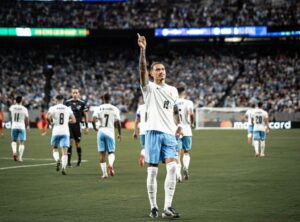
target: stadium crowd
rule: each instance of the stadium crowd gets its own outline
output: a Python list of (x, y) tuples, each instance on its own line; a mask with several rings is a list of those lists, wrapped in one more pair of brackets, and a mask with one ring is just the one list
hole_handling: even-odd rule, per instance
[[(173, 50), (166, 55), (154, 56), (149, 54), (149, 62), (160, 61), (166, 65), (168, 78), (167, 82), (173, 85), (185, 84), (190, 99), (194, 101), (196, 107), (208, 106), (213, 107), (227, 107), (250, 106), (258, 101), (264, 101), (269, 112), (300, 112), (300, 59), (298, 55), (289, 55), (288, 53), (280, 52), (274, 55), (261, 55), (243, 56), (239, 53), (219, 50), (203, 50), (190, 53)], [(139, 97), (141, 93), (139, 86), (138, 61), (138, 54), (130, 52), (101, 52), (89, 49), (74, 49), (59, 51), (63, 49), (56, 49), (50, 52), (55, 55), (55, 59), (51, 61), (53, 68), (51, 98), (59, 93), (68, 98), (71, 87), (78, 87), (85, 101), (90, 106), (101, 104), (101, 95), (108, 90), (113, 96), (112, 103), (120, 108), (122, 112), (135, 111)], [(28, 52), (16, 50), (7, 50), (1, 49), (0, 54), (2, 82), (1, 100), (3, 104), (10, 105), (14, 96), (18, 94), (23, 94), (25, 98), (25, 105), (30, 109), (39, 109), (44, 105), (45, 65), (49, 62), (46, 58), (46, 53), (38, 50), (32, 50)]]
[(221, 26), (262, 25), (300, 25), (300, 2), (295, 0), (288, 1), (254, 0), (239, 1), (237, 0), (203, 1), (187, 0), (183, 1), (165, 0), (130, 0), (126, 2), (112, 3), (89, 3), (71, 2), (39, 2), (5, 1), (0, 1), (0, 26), (5, 27), (78, 27), (96, 29), (129, 29), (136, 28), (177, 27)]

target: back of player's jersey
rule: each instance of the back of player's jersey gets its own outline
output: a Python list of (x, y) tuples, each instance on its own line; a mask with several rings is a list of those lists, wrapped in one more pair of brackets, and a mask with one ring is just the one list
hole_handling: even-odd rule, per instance
[(265, 125), (265, 121), (268, 117), (268, 116), (267, 112), (261, 109), (254, 109), (252, 113), (253, 125), (254, 123), (253, 130), (256, 131), (263, 131), (267, 130), (264, 128), (266, 127)]
[(114, 138), (114, 124), (116, 120), (120, 120), (120, 112), (118, 108), (110, 104), (103, 104), (96, 108), (94, 111), (93, 117), (96, 117), (98, 120), (100, 125), (99, 126), (99, 131), (101, 131), (111, 137)]
[(12, 123), (12, 129), (25, 129), (25, 117), (28, 117), (28, 111), (24, 106), (15, 104), (17, 105), (12, 105), (9, 109), (11, 113)]
[(53, 128), (52, 135), (69, 135), (69, 127), (68, 125), (70, 117), (73, 113), (72, 110), (68, 107), (62, 104), (59, 104), (52, 107), (51, 106), (48, 112), (49, 112), (52, 118), (53, 122)]
[(189, 113), (189, 110), (192, 109), (193, 111), (193, 103), (192, 101), (180, 98), (179, 98), (176, 103), (178, 107), (179, 111), (179, 113), (183, 129), (183, 132), (184, 136), (192, 136), (191, 125), (190, 127), (191, 121)]

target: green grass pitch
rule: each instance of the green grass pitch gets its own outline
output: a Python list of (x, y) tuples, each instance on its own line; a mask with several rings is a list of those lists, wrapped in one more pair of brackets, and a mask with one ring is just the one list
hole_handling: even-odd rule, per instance
[[(100, 170), (96, 145), (96, 133), (91, 131), (88, 135), (83, 135), (82, 147), (83, 151), (83, 159), (88, 160), (80, 167), (75, 167), (68, 169), (68, 175), (64, 176), (56, 172), (54, 165), (39, 165), (53, 163), (50, 142), (50, 132), (43, 138), (37, 130), (32, 130), (29, 134), (25, 146), (24, 163), (13, 162), (10, 145), (10, 132), (6, 130), (4, 138), (0, 138), (0, 222), (7, 222), (67, 222), (146, 221), (162, 221), (161, 217), (157, 219), (148, 218), (150, 208), (146, 191), (146, 168), (138, 167), (139, 142), (132, 139), (132, 131), (123, 130), (123, 140), (117, 144), (115, 167), (116, 176), (105, 180), (100, 180)], [(190, 171), (191, 175), (190, 180), (177, 184), (173, 205), (181, 215), (180, 221), (187, 221), (216, 222), (220, 221), (237, 222), (273, 222), (300, 221), (300, 130), (273, 131), (267, 136), (266, 158), (255, 158), (253, 150), (246, 142), (246, 131), (232, 130), (204, 130), (194, 132)], [(161, 213), (163, 207), (164, 197), (164, 189), (165, 168), (162, 164), (159, 169), (158, 184), (158, 202)], [(24, 168), (6, 169), (8, 167), (34, 165)], [(77, 159), (75, 150), (73, 150), (73, 160)]]

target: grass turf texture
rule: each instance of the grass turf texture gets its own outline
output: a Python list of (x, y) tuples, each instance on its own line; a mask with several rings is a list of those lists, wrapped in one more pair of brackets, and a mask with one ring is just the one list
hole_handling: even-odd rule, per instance
[[(205, 221), (251, 222), (300, 221), (300, 178), (299, 174), (300, 152), (300, 130), (273, 131), (267, 136), (266, 158), (255, 158), (253, 150), (246, 142), (246, 131), (234, 131), (208, 130), (194, 132), (190, 171), (191, 175), (190, 180), (177, 184), (173, 205), (181, 214), (180, 221)], [(152, 221), (148, 216), (150, 209), (146, 189), (146, 168), (138, 167), (139, 142), (132, 139), (132, 131), (123, 131), (123, 141), (117, 144), (115, 167), (116, 176), (105, 180), (100, 180), (100, 170), (96, 145), (96, 133), (91, 131), (88, 135), (83, 135), (82, 147), (83, 151), (83, 159), (89, 160), (81, 166), (68, 169), (68, 176), (63, 176), (55, 171), (55, 165), (0, 170), (0, 221), (31, 222), (62, 221), (66, 222), (87, 221)], [(5, 138), (0, 138), (0, 168), (14, 166), (53, 163), (53, 160), (40, 160), (52, 158), (50, 143), (50, 132), (43, 138), (37, 130), (32, 130), (29, 134), (26, 143), (23, 163), (14, 162), (11, 157), (10, 138), (10, 131), (5, 131)], [(155, 221), (160, 221), (164, 198), (164, 189), (165, 168), (162, 164), (159, 169), (158, 184), (158, 202), (160, 210), (160, 217)], [(73, 148), (73, 160), (77, 160), (77, 150)]]

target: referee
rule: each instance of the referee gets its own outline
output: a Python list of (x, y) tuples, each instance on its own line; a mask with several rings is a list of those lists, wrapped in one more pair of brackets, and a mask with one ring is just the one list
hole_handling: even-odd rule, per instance
[(68, 149), (68, 167), (72, 167), (71, 166), (72, 146), (74, 146), (74, 140), (76, 146), (78, 157), (77, 166), (80, 166), (81, 164), (82, 151), (80, 143), (81, 139), (81, 124), (80, 124), (84, 119), (86, 134), (88, 131), (88, 108), (85, 103), (84, 101), (79, 99), (79, 89), (75, 88), (73, 88), (71, 92), (71, 99), (67, 100), (65, 104), (66, 106), (71, 107), (76, 119), (76, 123), (71, 123), (69, 124), (70, 136), (70, 146)]

